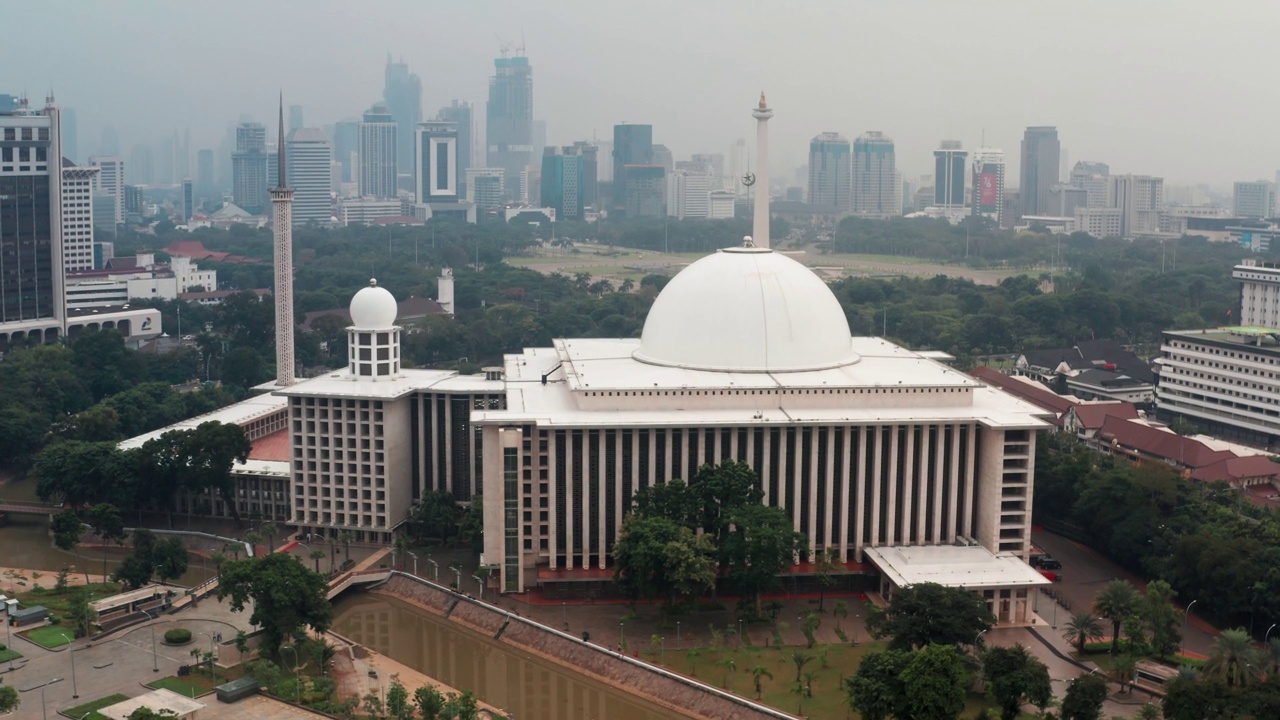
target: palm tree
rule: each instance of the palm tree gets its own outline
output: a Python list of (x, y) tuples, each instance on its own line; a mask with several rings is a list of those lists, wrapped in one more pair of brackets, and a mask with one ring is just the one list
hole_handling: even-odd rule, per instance
[(753, 680), (756, 692), (756, 700), (761, 699), (762, 687), (762, 678), (766, 677), (771, 680), (774, 678), (766, 666), (758, 665), (752, 669)]
[(338, 540), (342, 542), (344, 547), (344, 564), (350, 560), (349, 552), (350, 544), (354, 539), (354, 535), (350, 532), (344, 532), (338, 535)]
[(696, 662), (701, 652), (700, 648), (694, 647), (687, 651), (686, 655), (690, 662), (691, 674), (692, 677), (697, 677), (696, 672)]
[(1204, 667), (1205, 671), (1212, 676), (1224, 682), (1230, 687), (1239, 687), (1247, 684), (1257, 678), (1259, 667), (1258, 651), (1253, 647), (1252, 639), (1242, 627), (1232, 630), (1224, 630), (1220, 636), (1216, 638), (1208, 660)]
[(804, 666), (814, 659), (814, 655), (800, 652), (794, 652), (791, 657), (791, 658), (797, 669), (796, 682), (798, 685), (801, 681), (802, 670)]
[(274, 535), (279, 532), (278, 526), (273, 522), (268, 521), (263, 523), (259, 529), (260, 533), (266, 536), (268, 541), (267, 552), (269, 553), (273, 552), (275, 547), (274, 540)]
[(1125, 619), (1136, 612), (1141, 599), (1138, 593), (1129, 582), (1122, 580), (1113, 580), (1107, 584), (1101, 592), (1096, 596), (1094, 607), (1096, 613), (1112, 622), (1112, 654), (1116, 654), (1118, 650), (1122, 624)]
[(319, 568), (319, 561), (325, 556), (325, 551), (321, 549), (317, 548), (310, 551), (309, 556), (314, 562), (315, 570), (316, 574), (320, 573)]
[(1126, 692), (1126, 687), (1131, 687), (1136, 670), (1136, 661), (1132, 655), (1126, 654), (1118, 656), (1113, 660), (1111, 670), (1113, 679), (1120, 687), (1120, 693)]
[(336, 538), (332, 535), (329, 535), (326, 540), (329, 547), (330, 561), (330, 573), (333, 574), (336, 568), (336, 550), (338, 542)]
[(729, 673), (736, 670), (736, 664), (734, 660), (731, 656), (727, 656), (716, 662), (718, 666), (725, 668), (724, 677), (721, 687), (727, 689), (727, 685)]
[(840, 620), (843, 618), (847, 618), (848, 612), (848, 602), (842, 599), (835, 602), (832, 613), (837, 620), (836, 629), (841, 630), (841, 625)]
[(1136, 716), (1137, 720), (1159, 720), (1160, 716), (1160, 711), (1157, 705), (1149, 702), (1140, 707)]
[(1103, 637), (1103, 632), (1097, 618), (1092, 612), (1084, 611), (1073, 615), (1066, 624), (1064, 633), (1065, 639), (1075, 644), (1079, 653), (1084, 654), (1085, 646), (1089, 641)]
[(263, 540), (261, 534), (256, 531), (251, 530), (245, 534), (245, 541), (253, 546), (253, 554), (256, 558), (258, 546), (262, 544)]

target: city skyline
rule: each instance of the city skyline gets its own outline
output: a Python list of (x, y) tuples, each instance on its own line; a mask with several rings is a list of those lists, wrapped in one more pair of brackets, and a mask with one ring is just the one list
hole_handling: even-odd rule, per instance
[[(62, 38), (93, 37), (112, 27), (118, 52), (102, 54), (90, 43), (70, 43), (46, 65), (34, 67), (17, 60), (39, 49), (38, 35), (16, 38), (0, 50), (0, 58), (25, 69), (6, 90), (37, 96), (52, 86), (64, 107), (76, 109), (81, 151), (93, 150), (106, 125), (123, 134), (121, 148), (170, 137), (175, 129), (192, 129), (192, 150), (213, 146), (242, 115), (270, 122), (276, 90), (285, 86), (313, 128), (358, 115), (382, 95), (387, 51), (422, 78), (422, 117), (456, 99), (482, 105), (501, 40), (524, 45), (539, 78), (533, 118), (548, 122), (548, 146), (608, 135), (614, 123), (653, 123), (656, 137), (681, 159), (697, 152), (720, 152), (753, 130), (741, 117), (741, 100), (765, 89), (786, 114), (775, 121), (772, 161), (779, 178), (806, 162), (809, 138), (828, 130), (852, 137), (877, 129), (896, 139), (899, 166), (905, 177), (931, 173), (933, 151), (941, 139), (956, 138), (969, 148), (996, 147), (1006, 151), (1013, 179), (1019, 177), (1017, 146), (1026, 125), (1055, 125), (1071, 159), (1105, 160), (1119, 172), (1152, 174), (1176, 183), (1206, 182), (1228, 190), (1234, 181), (1273, 177), (1280, 144), (1264, 124), (1267, 113), (1233, 114), (1228, 134), (1222, 110), (1245, 90), (1245, 78), (1229, 69), (1266, 44), (1261, 35), (1280, 10), (1229, 2), (1194, 24), (1172, 22), (1197, 4), (1162, 2), (1153, 33), (1148, 1), (1123, 5), (1087, 1), (1081, 8), (1011, 7), (993, 3), (929, 3), (921, 7), (815, 5), (737, 14), (729, 3), (611, 8), (607, 15), (579, 2), (562, 2), (530, 8), (501, 2), (443, 9), (401, 4), (353, 21), (308, 6), (307, 45), (284, 44), (290, 61), (278, 62), (272, 28), (298, 22), (298, 3), (285, 2), (245, 9), (153, 6), (123, 26), (117, 9), (84, 8), (53, 2), (5, 11), (22, 24), (56, 26)], [(863, 77), (850, 92), (834, 92), (817, 68), (868, 65), (889, 57), (891, 70)], [(974, 93), (972, 84), (939, 85), (934, 78), (937, 59), (971, 61), (991, 93)], [(194, 44), (180, 30), (193, 14), (208, 22), (208, 37), (236, 35), (238, 52), (222, 54)], [(158, 102), (141, 117), (102, 76), (137, 79)], [(1152, 113), (1152, 103), (1180, 87), (1196, 87), (1196, 103), (1178, 103), (1178, 113)], [(899, 28), (851, 43), (837, 41), (855, 24)], [(634, 60), (658, 33), (667, 51), (642, 63)], [(1100, 51), (1082, 55), (1075, 44), (1083, 32)], [(767, 55), (742, 51), (768, 42), (780, 49)], [(580, 23), (580, 32), (562, 32), (568, 17)], [(1127, 58), (1118, 73), (1108, 58)], [(258, 69), (268, 66), (276, 73), (269, 81)], [(1058, 59), (1073, 56), (1068, 73)]]

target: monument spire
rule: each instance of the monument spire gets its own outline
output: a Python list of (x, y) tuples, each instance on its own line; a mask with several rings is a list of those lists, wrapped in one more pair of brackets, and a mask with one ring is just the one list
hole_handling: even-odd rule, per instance
[(766, 248), (771, 247), (769, 226), (770, 218), (769, 203), (770, 197), (769, 190), (770, 186), (769, 167), (767, 122), (773, 115), (772, 109), (767, 106), (764, 92), (761, 91), (758, 107), (752, 109), (752, 115), (757, 121), (757, 165), (753, 183), (755, 187), (752, 239), (755, 247)]
[(295, 384), (294, 334), (292, 250), (292, 209), (293, 191), (286, 185), (286, 161), (283, 116), (283, 101), (281, 92), (278, 137), (278, 186), (271, 189), (270, 194), (273, 210), (274, 280), (276, 367), (277, 371), (276, 386), (285, 387)]

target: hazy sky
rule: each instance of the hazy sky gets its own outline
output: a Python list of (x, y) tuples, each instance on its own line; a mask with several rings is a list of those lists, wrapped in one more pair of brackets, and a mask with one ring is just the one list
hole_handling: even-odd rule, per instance
[(1056, 125), (1071, 163), (1084, 158), (1108, 162), (1114, 172), (1154, 173), (1173, 183), (1272, 178), (1280, 162), (1279, 101), (1272, 90), (1280, 55), (1274, 43), (1280, 4), (1271, 0), (917, 0), (757, 2), (753, 0), (543, 0), (520, 2), (472, 0), (280, 0), (166, 1), (6, 0), (0, 10), (7, 31), (0, 43), (0, 90), (40, 97), (52, 86), (61, 105), (77, 109), (82, 150), (95, 150), (103, 124), (116, 126), (123, 147), (189, 126), (194, 148), (215, 147), (228, 125), (244, 113), (274, 121), (276, 92), (283, 87), (286, 104), (302, 104), (308, 126), (359, 114), (381, 95), (386, 54), (403, 57), (423, 80), (425, 118), (454, 98), (476, 102), (480, 122), (499, 37), (518, 42), (522, 33), (534, 72), (535, 118), (547, 120), (549, 145), (610, 134), (618, 121), (653, 123), (655, 141), (667, 144), (679, 159), (695, 152), (721, 152), (737, 137), (754, 138), (749, 111), (763, 88), (775, 110), (771, 138), (775, 179), (807, 160), (807, 141), (820, 131), (839, 131), (851, 139), (867, 130), (882, 130), (896, 140), (899, 167), (907, 177), (932, 172), (931, 153), (942, 138), (959, 138), (969, 150), (985, 143), (1005, 149), (1014, 185), (1022, 128), (1032, 124)]

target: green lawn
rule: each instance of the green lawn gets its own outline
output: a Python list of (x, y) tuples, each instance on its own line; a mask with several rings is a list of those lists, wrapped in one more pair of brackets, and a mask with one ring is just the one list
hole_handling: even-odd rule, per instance
[(213, 691), (216, 686), (225, 683), (223, 678), (212, 679), (206, 674), (194, 672), (186, 677), (169, 676), (150, 683), (146, 686), (155, 689), (167, 689), (184, 696), (193, 698), (198, 697)]
[(117, 693), (71, 708), (60, 711), (65, 715), (84, 720), (108, 720), (105, 716), (95, 711), (126, 700), (128, 696)]
[(0, 662), (6, 662), (23, 657), (23, 655), (17, 651), (11, 648), (0, 650)]
[(70, 638), (74, 638), (74, 628), (57, 625), (51, 625), (24, 632), (25, 637), (49, 650), (70, 643)]
[(40, 605), (48, 608), (51, 614), (58, 615), (66, 615), (70, 610), (71, 602), (76, 592), (82, 587), (89, 587), (91, 600), (94, 600), (120, 593), (120, 586), (113, 583), (99, 583), (86, 586), (70, 587), (62, 591), (57, 591), (48, 588), (21, 593), (17, 596), (23, 606)]

